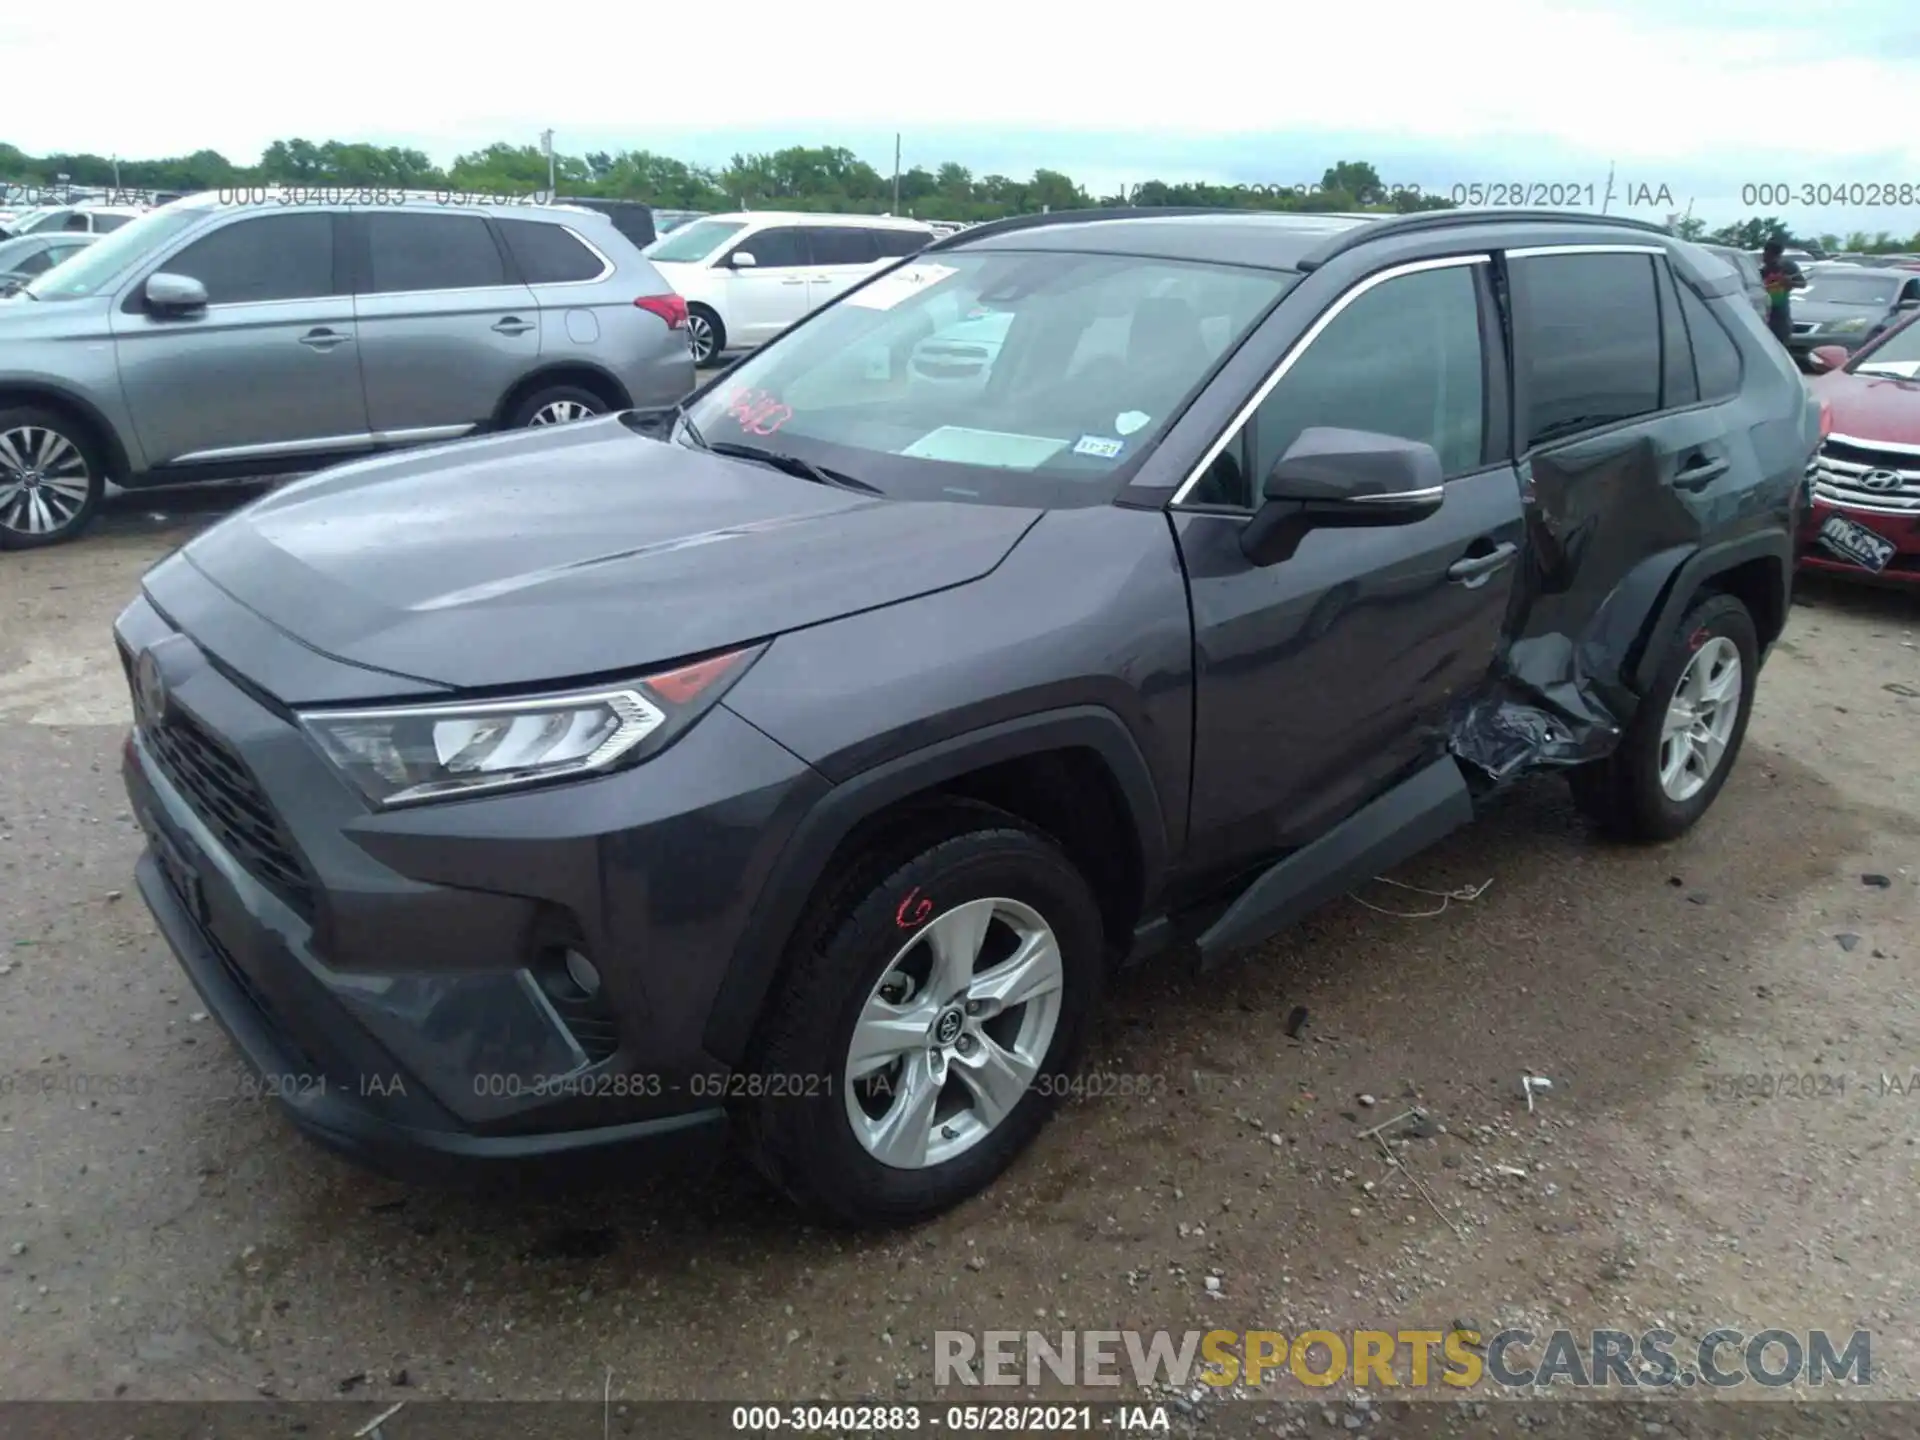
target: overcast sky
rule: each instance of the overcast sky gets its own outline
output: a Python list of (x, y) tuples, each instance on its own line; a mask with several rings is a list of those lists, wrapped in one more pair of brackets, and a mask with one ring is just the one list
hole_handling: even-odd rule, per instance
[(178, 0), (165, 7), (114, 6), (77, 29), (78, 12), (21, 3), (0, 20), (0, 138), (25, 148), (155, 157), (206, 147), (249, 161), (273, 138), (346, 139), (416, 146), (440, 160), (499, 138), (530, 142), (551, 125), (563, 151), (643, 147), (714, 165), (736, 150), (841, 143), (887, 172), (899, 129), (907, 166), (956, 159), (980, 174), (1059, 168), (1099, 191), (1149, 178), (1288, 184), (1313, 180), (1335, 159), (1371, 159), (1387, 182), (1440, 190), (1477, 181), (1557, 182), (1604, 192), (1609, 163), (1618, 163), (1613, 210), (1663, 219), (1668, 206), (1628, 203), (1666, 186), (1674, 205), (1716, 223), (1765, 209), (1815, 230), (1920, 230), (1920, 206), (1758, 204), (1745, 185), (1920, 184), (1920, 137), (1909, 104), (1920, 91), (1920, 6), (1909, 0), (1657, 0), (1565, 5), (1496, 0), (1288, 7), (1194, 0), (1166, 9), (1004, 0), (878, 5), (829, 0), (602, 7), (557, 28), (509, 8), (420, 13), (385, 0), (332, 0), (314, 23), (236, 0)]

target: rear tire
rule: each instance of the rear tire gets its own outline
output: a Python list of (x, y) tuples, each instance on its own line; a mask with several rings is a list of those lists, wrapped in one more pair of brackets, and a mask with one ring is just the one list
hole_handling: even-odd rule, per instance
[[(783, 1192), (819, 1218), (845, 1225), (898, 1225), (936, 1214), (981, 1191), (1034, 1139), (1057, 1103), (1082, 1052), (1103, 984), (1105, 959), (1099, 907), (1086, 881), (1053, 841), (1009, 815), (971, 806), (933, 828), (896, 832), (828, 886), (795, 937), (783, 981), (771, 998), (749, 1070), (760, 1090), (740, 1114), (751, 1160)], [(1024, 983), (998, 1001), (994, 988), (1010, 986), (1017, 969)]]
[(690, 348), (697, 368), (713, 364), (724, 351), (726, 340), (725, 328), (717, 313), (706, 306), (697, 304), (689, 307), (688, 318)]
[(1714, 593), (1696, 603), (1677, 628), (1648, 692), (1615, 753), (1606, 759), (1577, 769), (1568, 775), (1577, 806), (1603, 830), (1621, 839), (1664, 842), (1687, 832), (1711, 806), (1735, 764), (1750, 715), (1757, 677), (1758, 641), (1751, 617), (1738, 598)]
[(35, 406), (0, 408), (0, 549), (32, 549), (62, 543), (78, 536), (92, 523), (104, 492), (106, 477), (98, 446), (86, 430), (64, 414)]
[(537, 389), (518, 404), (509, 419), (508, 428), (515, 429), (574, 422), (608, 413), (610, 407), (602, 397), (581, 387), (573, 385), (552, 385)]

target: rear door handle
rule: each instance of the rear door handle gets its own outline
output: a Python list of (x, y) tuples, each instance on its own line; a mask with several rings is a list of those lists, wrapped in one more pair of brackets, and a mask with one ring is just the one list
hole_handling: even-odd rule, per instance
[(807, 283), (806, 277), (787, 277), (782, 280), (782, 283), (788, 285), (799, 285)]
[(534, 328), (533, 323), (525, 321), (517, 317), (510, 316), (501, 319), (491, 327), (495, 332), (510, 336), (522, 334)]
[(331, 349), (351, 339), (350, 335), (338, 332), (326, 327), (316, 327), (300, 338), (299, 343), (323, 352)]
[(1455, 562), (1447, 568), (1447, 578), (1468, 588), (1477, 588), (1514, 558), (1519, 548), (1515, 542), (1502, 542), (1484, 554), (1471, 555)]
[(1675, 475), (1673, 483), (1676, 488), (1691, 491), (1702, 489), (1730, 470), (1730, 462), (1727, 458), (1709, 459), (1698, 457)]

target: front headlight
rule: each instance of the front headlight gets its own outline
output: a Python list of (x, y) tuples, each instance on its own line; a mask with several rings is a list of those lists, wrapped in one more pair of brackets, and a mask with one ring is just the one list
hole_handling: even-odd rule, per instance
[(648, 676), (631, 683), (553, 695), (370, 710), (301, 712), (298, 720), (332, 762), (377, 806), (389, 807), (521, 787), (606, 771), (659, 752), (715, 702), (764, 647), (753, 646)]

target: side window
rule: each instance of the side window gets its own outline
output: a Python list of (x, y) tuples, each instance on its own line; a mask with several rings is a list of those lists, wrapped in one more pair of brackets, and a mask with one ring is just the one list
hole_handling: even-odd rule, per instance
[(551, 223), (518, 219), (498, 219), (497, 224), (523, 280), (532, 285), (578, 282), (596, 279), (606, 267), (601, 260), (564, 227)]
[(57, 257), (71, 252), (71, 248), (63, 250), (50, 247), (21, 258), (12, 268), (17, 274), (36, 275), (50, 268), (57, 261)]
[(1525, 257), (1512, 263), (1519, 321), (1520, 397), (1526, 408), (1522, 426), (1527, 448), (1656, 411), (1660, 404), (1660, 322), (1655, 290), (1653, 256), (1634, 253), (1592, 253)]
[(484, 218), (472, 216), (390, 212), (365, 215), (369, 274), (364, 293), (392, 293), (496, 287), (509, 283), (501, 256)]
[(931, 231), (887, 228), (868, 231), (873, 238), (879, 258), (895, 258), (915, 254), (932, 242), (935, 237)]
[(1469, 472), (1483, 463), (1485, 423), (1483, 352), (1474, 265), (1458, 265), (1399, 276), (1367, 290), (1346, 306), (1308, 346), (1253, 416), (1252, 478), (1243, 488), (1253, 492), (1304, 429), (1323, 426), (1373, 431), (1433, 445), (1448, 476)]
[(90, 225), (91, 218), (87, 212), (79, 211), (74, 211), (67, 216), (61, 228), (67, 231), (85, 233), (96, 227)]
[(813, 264), (824, 266), (869, 264), (879, 258), (874, 239), (875, 231), (852, 227), (822, 227), (809, 230), (808, 234)]
[(130, 217), (122, 215), (109, 215), (95, 213), (92, 218), (93, 222), (92, 226), (93, 232), (103, 234), (116, 230), (129, 223)]
[(1737, 345), (1711, 310), (1686, 284), (1679, 284), (1677, 288), (1698, 374), (1700, 395), (1706, 401), (1718, 401), (1738, 395), (1741, 376), (1741, 362)]
[(1661, 392), (1661, 408), (1672, 409), (1696, 404), (1700, 398), (1695, 369), (1695, 359), (1685, 323), (1680, 310), (1675, 281), (1670, 268), (1665, 262), (1655, 260), (1661, 328), (1662, 377)]
[(746, 237), (737, 243), (728, 254), (743, 252), (754, 255), (758, 267), (799, 267), (809, 263), (804, 231), (790, 227), (761, 230)]
[(159, 270), (196, 279), (206, 288), (210, 304), (232, 304), (315, 298), (335, 294), (333, 217), (323, 210), (300, 213), (251, 217), (228, 223), (160, 264)]

